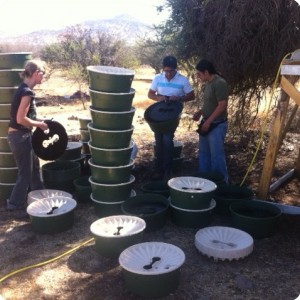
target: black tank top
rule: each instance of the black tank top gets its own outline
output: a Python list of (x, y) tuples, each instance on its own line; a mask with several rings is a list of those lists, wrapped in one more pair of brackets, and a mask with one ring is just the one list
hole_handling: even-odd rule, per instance
[(29, 109), (27, 115), (27, 117), (33, 120), (36, 120), (36, 112), (35, 95), (33, 91), (29, 88), (27, 84), (23, 83), (18, 87), (18, 88), (15, 93), (12, 102), (11, 107), (10, 118), (9, 127), (19, 130), (24, 131), (31, 131), (31, 128), (25, 127), (22, 125), (17, 123), (17, 113), (23, 96), (29, 96), (31, 97)]

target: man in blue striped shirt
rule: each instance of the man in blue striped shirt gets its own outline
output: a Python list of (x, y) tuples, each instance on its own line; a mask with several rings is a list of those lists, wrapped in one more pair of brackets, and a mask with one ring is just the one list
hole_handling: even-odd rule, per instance
[[(163, 60), (163, 72), (155, 76), (148, 92), (148, 98), (157, 101), (178, 101), (187, 102), (195, 99), (195, 95), (192, 87), (189, 82), (188, 78), (180, 74), (177, 70), (177, 59), (173, 56), (166, 56)], [(163, 134), (155, 132), (155, 143), (156, 167), (156, 171), (152, 179), (163, 179), (168, 180), (171, 176), (174, 143), (173, 142), (174, 134), (175, 130)]]

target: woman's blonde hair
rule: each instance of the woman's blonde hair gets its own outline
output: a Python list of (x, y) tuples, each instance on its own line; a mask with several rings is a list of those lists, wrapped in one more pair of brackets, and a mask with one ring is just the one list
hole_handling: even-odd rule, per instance
[(28, 61), (25, 66), (24, 72), (23, 70), (20, 74), (20, 75), (22, 79), (31, 77), (36, 71), (44, 71), (44, 69), (41, 62), (33, 61)]

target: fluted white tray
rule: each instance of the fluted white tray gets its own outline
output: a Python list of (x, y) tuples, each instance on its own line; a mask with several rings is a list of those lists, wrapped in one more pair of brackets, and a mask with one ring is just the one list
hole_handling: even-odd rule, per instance
[(27, 199), (27, 203), (30, 204), (35, 201), (43, 199), (48, 198), (59, 196), (67, 197), (72, 198), (72, 195), (69, 193), (64, 191), (52, 189), (42, 189), (38, 190), (35, 190), (28, 193)]
[(220, 226), (214, 226), (201, 229), (196, 233), (195, 238), (195, 247), (203, 254), (212, 257), (216, 260), (237, 260), (245, 257), (249, 255), (253, 250), (253, 238), (247, 233), (241, 230), (235, 228)]
[(116, 238), (120, 237), (129, 236), (136, 234), (144, 230), (146, 226), (146, 224), (144, 220), (138, 217), (134, 216), (118, 215), (110, 216), (102, 218), (96, 221), (91, 224), (90, 229), (92, 233), (98, 236), (107, 237), (112, 237)]
[(67, 213), (71, 211), (76, 208), (77, 204), (77, 202), (73, 199), (68, 197), (58, 196), (54, 196), (56, 197), (47, 198), (38, 200), (31, 203), (27, 208), (27, 213), (32, 216), (37, 217), (41, 217), (50, 218), (58, 215), (62, 215)]
[(184, 177), (176, 177), (169, 180), (168, 183), (169, 187), (175, 190), (182, 191), (189, 193), (204, 193), (214, 191), (217, 187), (215, 183), (209, 180), (202, 178), (186, 176), (182, 176)]
[(182, 266), (185, 261), (185, 255), (183, 251), (178, 247), (171, 244), (160, 242), (146, 242), (131, 246), (126, 249), (120, 254), (119, 258), (119, 262), (122, 267), (126, 270), (133, 273), (137, 274), (146, 275), (155, 275), (167, 273), (171, 272), (177, 269)]

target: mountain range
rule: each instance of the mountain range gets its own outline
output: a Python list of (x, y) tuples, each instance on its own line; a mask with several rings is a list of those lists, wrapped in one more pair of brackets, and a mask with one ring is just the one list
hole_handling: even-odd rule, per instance
[[(79, 25), (85, 28), (88, 28), (94, 31), (98, 31), (110, 34), (115, 37), (119, 37), (125, 40), (131, 44), (135, 42), (139, 38), (152, 36), (154, 33), (153, 27), (136, 19), (129, 15), (120, 15), (110, 19), (104, 19), (88, 20), (83, 22), (79, 24), (70, 25), (69, 27)], [(0, 35), (0, 43), (28, 43), (34, 45), (43, 45), (52, 43), (57, 41), (59, 36), (65, 32), (67, 28), (63, 28), (59, 30), (39, 30), (29, 33), (17, 36), (10, 36)]]

